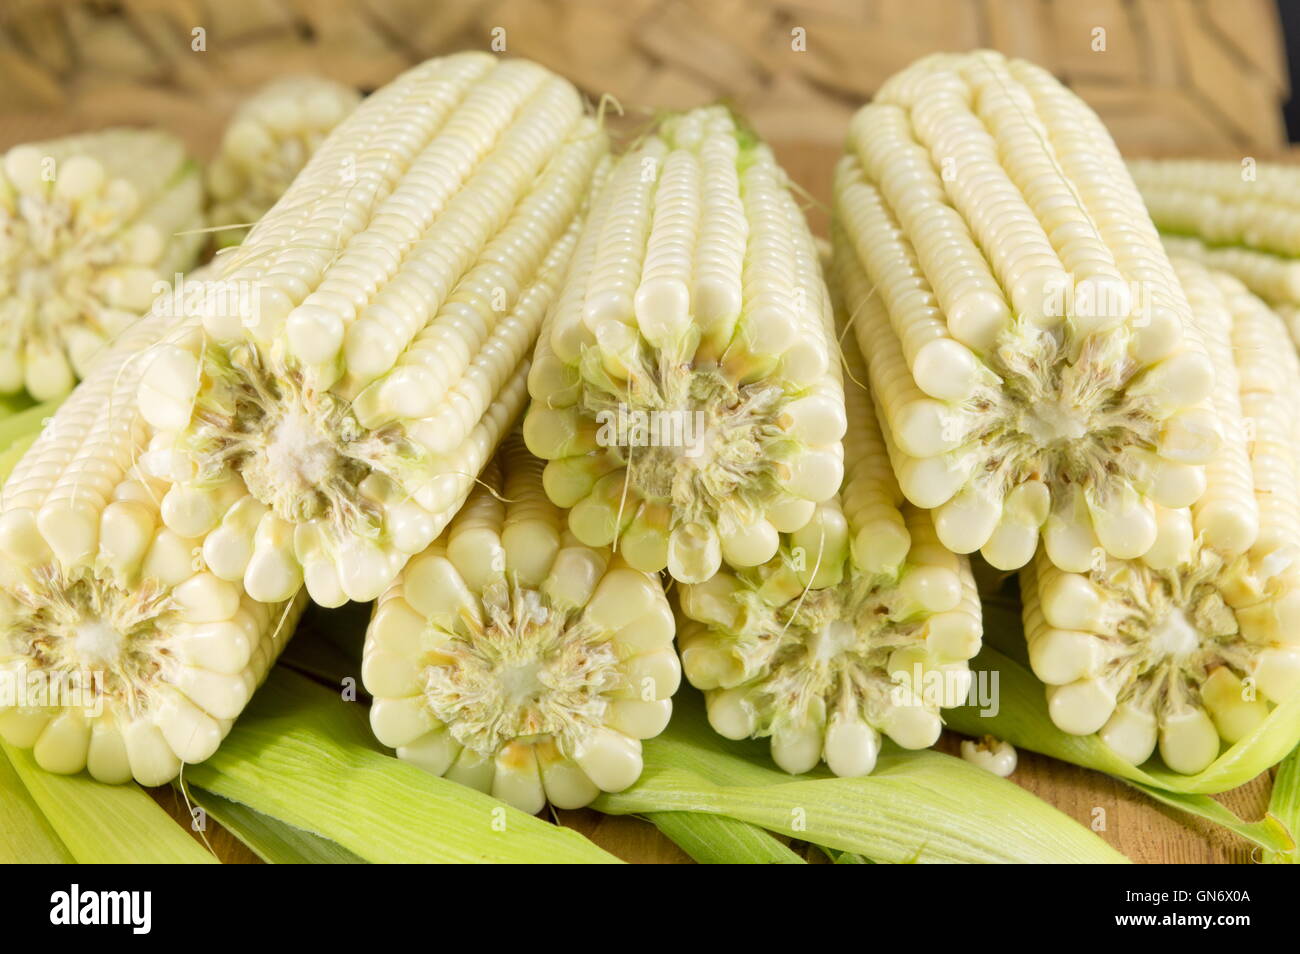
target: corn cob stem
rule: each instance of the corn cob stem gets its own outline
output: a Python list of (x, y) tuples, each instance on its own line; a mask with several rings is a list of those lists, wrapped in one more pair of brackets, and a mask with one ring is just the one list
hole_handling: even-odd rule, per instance
[(362, 679), (375, 698), (370, 719), (377, 738), (403, 758), (429, 771), (486, 791), (534, 814), (549, 801), (562, 809), (584, 806), (602, 791), (622, 791), (641, 771), (641, 740), (658, 734), (667, 723), (681, 671), (672, 644), (674, 620), (657, 577), (631, 569), (607, 548), (585, 547), (564, 528), (564, 513), (547, 499), (542, 486), (542, 466), (516, 438), (508, 441), (442, 537), (412, 561), (380, 598), (367, 633)]
[(769, 149), (740, 129), (726, 109), (711, 107), (672, 117), (618, 163), (596, 201), (563, 291), (547, 319), (530, 390), (533, 400), (523, 431), (531, 451), (547, 460), (547, 492), (570, 511), (568, 524), (578, 538), (591, 545), (614, 545), (635, 567), (652, 573), (666, 567), (678, 581), (702, 582), (726, 561), (739, 567), (763, 564), (776, 552), (779, 532), (797, 530), (811, 518), (816, 503), (833, 495), (842, 475), (843, 402), (829, 327), (829, 311), (811, 237)]
[(150, 436), (133, 400), (145, 350), (162, 339), (195, 331), (168, 297), (123, 334), (84, 384), (63, 405), (9, 477), (0, 500), (0, 551), (6, 556), (0, 577), (0, 737), (12, 745), (33, 748), (37, 763), (59, 774), (87, 770), (100, 781), (163, 784), (177, 775), (183, 763), (200, 761), (212, 754), (293, 631), (301, 602), (260, 604), (209, 571), (200, 558), (202, 539), (182, 537), (162, 525), (163, 485), (136, 466)]
[(1021, 566), (1033, 555), (1041, 532), (1050, 558), (1068, 569), (1085, 570), (1097, 551), (1136, 558), (1156, 544), (1161, 486), (1195, 484), (1185, 468), (1202, 466), (1214, 447), (1213, 428), (1205, 435), (1203, 402), (1213, 385), (1213, 368), (1191, 320), (1190, 309), (1114, 147), (1095, 115), (1047, 73), (1031, 65), (985, 52), (928, 57), (888, 81), (853, 121), (849, 153), (836, 174), (837, 268), (859, 341), (870, 363), (873, 386), (902, 491), (915, 505), (933, 509), (938, 537), (955, 552), (979, 551), (1003, 570)]
[[(210, 221), (216, 225), (255, 223), (277, 202), (330, 131), (354, 110), (362, 97), (355, 88), (318, 76), (307, 75), (279, 78), (258, 89), (239, 106), (224, 133), (220, 149), (207, 170)], [(218, 232), (218, 246), (238, 245), (247, 234), (247, 226)]]
[(160, 288), (193, 264), (201, 242), (202, 184), (179, 139), (160, 132), (119, 129), (13, 147), (0, 161), (0, 394), (26, 390), (40, 401), (66, 393), (90, 368), (103, 346), (146, 311)]
[[(371, 97), (328, 138), (284, 197), (222, 264), (222, 279), (253, 291), (248, 308), (204, 312), (205, 338), (158, 350), (141, 384), (143, 414), (163, 432), (156, 456), (177, 497), (176, 524), (186, 532), (206, 533), (229, 507), (225, 488), (244, 485), (248, 493), (222, 522), (208, 559), (217, 571), (263, 601), (284, 600), (305, 582), (312, 599), (325, 606), (377, 597), (411, 556), (429, 545), (461, 503), (524, 402), (531, 347), (576, 240), (584, 192), (606, 149), (605, 139), (569, 84), (526, 61), (499, 62), (487, 54), (462, 54), (419, 66)], [(341, 182), (338, 168), (348, 158), (355, 174)]]
[(1110, 560), (1086, 574), (1062, 572), (1040, 555), (1022, 576), (1025, 625), (1033, 671), (1048, 685), (1049, 713), (1060, 728), (1079, 735), (1095, 732), (1123, 758), (1140, 765), (1157, 749), (1168, 768), (1190, 775), (1200, 771), (1219, 756), (1221, 745), (1238, 742), (1263, 722), (1271, 708), (1300, 690), (1300, 575), (1296, 562), (1298, 494), (1296, 402), (1300, 397), (1300, 368), (1280, 319), (1233, 278), (1209, 273), (1193, 262), (1178, 261), (1179, 274), (1210, 341), (1217, 322), (1221, 341), (1213, 346), (1236, 366), (1220, 379), (1236, 390), (1231, 401), (1248, 424), (1225, 430), (1225, 443), (1242, 463), (1220, 459), (1207, 469), (1208, 487), (1194, 512), (1198, 533), (1179, 532), (1177, 545), (1157, 548), (1160, 559)]

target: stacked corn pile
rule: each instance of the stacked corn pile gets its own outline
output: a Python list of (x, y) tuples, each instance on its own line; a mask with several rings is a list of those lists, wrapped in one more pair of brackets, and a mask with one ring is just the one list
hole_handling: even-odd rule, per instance
[(1099, 733), (1123, 757), (1138, 764), (1156, 749), (1176, 772), (1199, 772), (1219, 755), (1221, 743), (1256, 738), (1272, 707), (1300, 689), (1300, 656), (1294, 648), (1295, 499), (1294, 360), (1279, 344), (1280, 321), (1236, 283), (1170, 262), (1121, 159), (1097, 117), (1041, 69), (990, 53), (926, 58), (892, 79), (856, 118), (836, 179), (837, 261), (894, 469), (907, 500), (932, 510), (937, 539), (956, 553), (979, 551), (994, 567), (1024, 570), (1025, 620), (1034, 671), (1048, 684), (1051, 718), (1068, 733)]
[[(530, 348), (575, 240), (584, 191), (605, 151), (605, 141), (568, 84), (532, 64), (472, 54), (429, 62), (374, 96), (327, 140), (284, 198), (210, 278), (197, 276), (121, 339), (105, 369), (79, 390), (13, 472), (0, 505), (0, 545), (6, 553), (4, 666), (62, 677), (90, 709), (49, 697), (4, 714), (3, 732), (16, 745), (36, 745), (38, 758), (51, 769), (158, 783), (211, 752), (282, 645), (303, 587), (327, 604), (379, 595), (410, 555), (431, 543), (461, 503), (523, 403)], [(320, 541), (361, 552), (336, 573)], [(356, 158), (355, 176), (341, 183), (336, 176), (344, 155)], [(336, 321), (333, 348), (318, 332)], [(418, 486), (416, 500), (398, 488), (404, 480)], [(425, 408), (399, 424), (414, 399)], [(349, 409), (354, 398), (367, 422), (363, 426)]]
[(1300, 371), (1275, 314), (1233, 279), (1168, 256), (1101, 121), (1044, 70), (990, 53), (930, 56), (888, 80), (855, 118), (837, 175), (830, 289), (813, 239), (771, 149), (720, 106), (667, 116), (616, 161), (572, 86), (533, 63), (470, 53), (427, 62), (378, 92), (337, 125), (244, 243), (125, 333), (15, 469), (0, 497), (0, 672), (47, 674), (46, 695), (0, 713), (0, 734), (52, 770), (158, 783), (213, 752), (284, 644), (305, 595), (324, 607), (377, 599), (362, 660), (375, 735), (401, 758), (530, 810), (579, 806), (632, 784), (642, 771), (642, 741), (664, 730), (682, 674), (705, 694), (709, 721), (724, 737), (769, 739), (774, 761), (789, 772), (871, 773), (886, 737), (908, 749), (934, 744), (946, 709), (966, 700), (983, 631), (969, 553), (1021, 575), (1030, 660), (1062, 730), (1099, 736), (1123, 758), (1198, 773), (1231, 744), (1270, 744), (1300, 729), (1275, 717), (1300, 688), (1296, 398)]
[(1201, 160), (1133, 160), (1128, 165), (1170, 253), (1192, 259), (1237, 278), (1251, 292), (1266, 301), (1285, 319), (1294, 341), (1300, 342), (1300, 171), (1290, 166), (1257, 163), (1252, 157), (1236, 162)]
[(966, 661), (980, 646), (979, 609), (966, 560), (942, 549), (920, 511), (902, 510), (856, 363), (850, 365), (851, 399), (845, 400), (830, 302), (813, 240), (769, 149), (721, 108), (706, 108), (668, 119), (617, 164), (596, 201), (563, 291), (544, 326), (530, 383), (533, 402), (523, 429), (530, 450), (547, 461), (542, 482), (554, 503), (568, 508), (572, 535), (590, 546), (612, 546), (632, 566), (650, 573), (665, 568), (680, 584), (680, 649), (687, 678), (706, 693), (710, 722), (725, 736), (770, 738), (775, 761), (794, 773), (824, 761), (839, 775), (871, 772), (884, 733), (909, 748), (931, 745), (939, 734), (938, 708), (965, 697)]

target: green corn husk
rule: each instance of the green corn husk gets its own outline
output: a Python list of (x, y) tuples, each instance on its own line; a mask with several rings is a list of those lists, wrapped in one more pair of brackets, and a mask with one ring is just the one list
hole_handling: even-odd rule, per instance
[(32, 406), (34, 402), (31, 397), (24, 392), (12, 394), (0, 394), (0, 421)]
[(957, 732), (975, 737), (990, 734), (1015, 745), (1148, 787), (1189, 795), (1210, 795), (1236, 788), (1269, 769), (1300, 744), (1300, 694), (1275, 708), (1254, 731), (1221, 753), (1217, 760), (1197, 775), (1182, 775), (1168, 770), (1156, 759), (1136, 767), (1117, 756), (1096, 736), (1074, 736), (1060, 730), (1051, 722), (1043, 686), (1027, 667), (1018, 610), (996, 597), (985, 599), (985, 647), (971, 663), (972, 672), (997, 671), (999, 680), (997, 715), (981, 715), (978, 707), (965, 706), (945, 711), (946, 725)]
[(601, 795), (593, 807), (611, 814), (644, 814), (674, 810), (725, 816), (838, 851), (852, 852), (882, 862), (1123, 862), (1127, 860), (1096, 835), (1016, 785), (955, 758), (931, 751), (903, 752), (887, 746), (872, 776), (839, 779), (824, 772), (792, 777), (768, 766), (762, 742), (733, 742), (720, 738), (708, 725), (698, 693), (683, 690), (674, 699), (674, 719), (664, 734), (643, 744), (645, 769), (639, 781), (622, 793)]
[(872, 864), (875, 863), (861, 855), (849, 852), (838, 852), (828, 849), (821, 849), (834, 864)]
[(6, 745), (0, 745), (18, 779), (74, 862), (89, 864), (120, 864), (217, 863), (212, 854), (188, 835), (144, 790), (133, 784), (118, 786), (99, 783), (85, 775), (64, 776), (47, 773), (38, 767), (29, 752)]
[(333, 842), (260, 813), (248, 807), (203, 790), (190, 788), (188, 792), (191, 800), (201, 807), (205, 813), (238, 839), (263, 861), (269, 864), (365, 864), (364, 860)]
[(379, 751), (369, 730), (364, 705), (343, 701), (338, 694), (282, 667), (277, 667), (214, 756), (185, 770), (188, 783), (326, 839), (371, 862), (618, 863), (617, 859), (573, 831), (554, 826), (507, 806), (485, 794), (429, 774)]
[(761, 828), (723, 816), (698, 814), (682, 811), (648, 813), (647, 819), (695, 861), (702, 864), (806, 864), (805, 860), (779, 840)]
[(4, 753), (0, 750), (0, 864), (49, 864), (74, 863), (75, 859), (44, 816)]
[(1259, 821), (1251, 822), (1243, 820), (1224, 805), (1207, 795), (1176, 793), (1130, 781), (1128, 784), (1160, 803), (1210, 822), (1226, 829), (1269, 853), (1284, 853), (1294, 851), (1295, 843), (1286, 826), (1270, 813)]
[(0, 415), (0, 452), (7, 452), (23, 439), (34, 440), (47, 420), (54, 415), (64, 399), (59, 399), (26, 408), (8, 415)]
[(1279, 764), (1273, 783), (1269, 807), (1269, 816), (1274, 819), (1289, 832), (1293, 840), (1290, 850), (1266, 851), (1264, 858), (1265, 863), (1300, 864), (1300, 850), (1295, 843), (1300, 837), (1300, 747)]

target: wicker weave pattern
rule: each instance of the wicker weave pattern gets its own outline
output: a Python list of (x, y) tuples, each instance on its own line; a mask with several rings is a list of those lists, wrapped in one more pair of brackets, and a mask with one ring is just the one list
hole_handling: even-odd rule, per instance
[[(722, 98), (739, 105), (767, 137), (838, 143), (850, 113), (887, 76), (924, 52), (987, 45), (1049, 65), (1098, 110), (1124, 148), (1134, 153), (1274, 151), (1285, 142), (1278, 104), (1287, 94), (1286, 70), (1273, 0), (785, 0), (6, 0), (0, 10), (0, 145), (77, 129), (127, 122), (154, 122), (182, 132), (201, 155), (213, 151), (226, 116), (245, 92), (277, 74), (314, 71), (367, 89), (379, 86), (409, 64), (448, 50), (505, 44), (506, 53), (530, 57), (565, 73), (595, 97), (608, 92), (626, 104), (686, 107)], [(202, 28), (205, 51), (193, 51), (194, 29)], [(1094, 51), (1098, 28), (1105, 29), (1105, 52)]]

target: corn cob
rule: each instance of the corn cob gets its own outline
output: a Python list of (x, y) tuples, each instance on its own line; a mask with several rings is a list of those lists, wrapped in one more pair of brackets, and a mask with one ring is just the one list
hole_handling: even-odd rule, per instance
[(293, 631), (301, 602), (262, 605), (203, 567), (201, 542), (164, 528), (159, 505), (165, 486), (143, 473), (137, 463), (149, 445), (149, 432), (133, 401), (145, 349), (166, 338), (182, 338), (198, 330), (167, 295), (147, 315), (124, 332), (85, 382), (68, 398), (9, 476), (0, 499), (0, 737), (12, 745), (34, 748), (35, 761), (50, 772), (75, 773), (85, 769), (99, 781), (162, 784), (176, 777), (183, 763), (201, 761), (212, 754)]
[(1176, 260), (1177, 270), (1214, 354), (1224, 356), (1218, 379), (1227, 403), (1239, 406), (1245, 426), (1225, 430), (1224, 447), (1235, 451), (1229, 458), (1221, 452), (1207, 470), (1209, 487), (1189, 517), (1186, 511), (1164, 512), (1162, 542), (1141, 560), (1108, 560), (1087, 574), (1062, 572), (1040, 555), (1022, 574), (1025, 625), (1032, 668), (1048, 686), (1049, 712), (1060, 729), (1077, 734), (1097, 733), (1112, 750), (1135, 765), (1144, 762), (1157, 749), (1168, 768), (1187, 774), (1199, 772), (1220, 756), (1221, 743), (1237, 743), (1267, 720), (1271, 707), (1300, 692), (1300, 472), (1296, 463), (1300, 439), (1295, 412), (1300, 396), (1300, 367), (1280, 319), (1232, 277), (1209, 272), (1192, 261)]
[(305, 75), (277, 79), (260, 88), (239, 106), (224, 134), (218, 154), (206, 170), (210, 206), (209, 218), (213, 225), (239, 225), (217, 234), (218, 246), (238, 245), (248, 233), (246, 226), (256, 222), (281, 197), (329, 132), (354, 110), (362, 98), (355, 88), (319, 76)]
[(584, 806), (602, 791), (620, 791), (635, 781), (641, 770), (641, 740), (658, 734), (667, 724), (681, 669), (673, 647), (674, 619), (657, 576), (632, 569), (605, 547), (585, 547), (564, 528), (564, 513), (547, 499), (542, 484), (542, 462), (531, 456), (517, 437), (507, 441), (464, 507), (437, 541), (410, 563), (379, 600), (367, 633), (362, 674), (374, 699), (370, 721), (379, 740), (416, 765), (492, 794), (532, 814), (549, 802), (562, 809)]
[[(1206, 160), (1133, 160), (1128, 166), (1171, 255), (1194, 259), (1207, 267), (1231, 274), (1285, 317), (1300, 308), (1300, 172), (1290, 166)], [(1293, 342), (1300, 344), (1300, 328), (1288, 320)]]
[(26, 390), (39, 401), (64, 394), (89, 371), (102, 346), (146, 311), (164, 284), (194, 263), (202, 238), (202, 183), (180, 140), (162, 132), (115, 129), (52, 141), (20, 145), (8, 150), (0, 164), (0, 395)]
[(1227, 273), (1237, 278), (1253, 293), (1270, 304), (1295, 306), (1300, 303), (1300, 261), (1237, 246), (1211, 246), (1194, 237), (1164, 234), (1161, 239), (1170, 255), (1194, 260), (1211, 269)]
[[(1029, 64), (982, 52), (928, 57), (889, 80), (852, 122), (850, 150), (836, 169), (835, 210), (852, 253), (844, 271), (857, 274), (861, 294), (849, 301), (902, 492), (914, 505), (932, 509), (939, 539), (956, 553), (979, 551), (997, 568), (1015, 569), (1031, 559), (1041, 533), (1050, 558), (1065, 569), (1086, 570), (1099, 550), (1121, 557), (1138, 557), (1157, 540), (1157, 506), (1182, 506), (1214, 444), (1212, 416), (1202, 406), (1213, 385), (1213, 367), (1191, 321), (1190, 309), (1115, 147), (1095, 114), (1047, 73)], [(866, 300), (874, 295), (886, 306), (867, 313)]]
[(679, 581), (702, 582), (725, 561), (737, 566), (759, 566), (775, 554), (780, 532), (794, 532), (811, 520), (816, 504), (833, 495), (842, 475), (843, 402), (815, 245), (769, 149), (740, 128), (724, 108), (710, 107), (672, 117), (620, 161), (595, 203), (563, 292), (546, 321), (529, 387), (533, 400), (523, 431), (532, 452), (548, 461), (545, 483), (553, 501), (569, 510), (569, 524), (576, 537), (591, 546), (614, 545), (633, 567), (652, 573), (665, 567)]
[(884, 734), (906, 749), (932, 746), (941, 731), (940, 708), (963, 703), (972, 678), (967, 663), (982, 643), (980, 605), (967, 558), (952, 553), (939, 544), (927, 513), (903, 502), (866, 387), (866, 370), (851, 338), (843, 350), (850, 380), (844, 392), (849, 424), (844, 442), (845, 478), (838, 496), (819, 505), (811, 523), (784, 537), (778, 554), (762, 566), (720, 572), (709, 581), (680, 588), (680, 607), (687, 618), (678, 640), (685, 673), (691, 684), (705, 691), (710, 723), (726, 738), (770, 737), (773, 760), (790, 773), (807, 772), (822, 759), (837, 776), (857, 776), (872, 772)]
[(1300, 257), (1300, 171), (1290, 166), (1209, 160), (1133, 160), (1127, 165), (1157, 227), (1170, 234), (1197, 237), (1210, 246), (1239, 246), (1281, 257)]
[[(222, 262), (221, 278), (249, 291), (250, 307), (240, 315), (205, 315), (205, 339), (158, 349), (139, 390), (144, 415), (160, 430), (156, 474), (173, 482), (163, 520), (180, 534), (197, 535), (216, 529), (208, 558), (214, 572), (267, 603), (289, 598), (304, 581), (313, 600), (325, 606), (377, 598), (409, 558), (431, 544), (461, 503), (525, 400), (530, 351), (575, 242), (584, 193), (606, 150), (606, 139), (569, 84), (534, 64), (470, 52), (424, 63), (372, 96), (330, 135), (280, 202)], [(247, 487), (247, 495), (228, 504), (230, 486)], [(346, 158), (352, 173), (339, 179)]]

